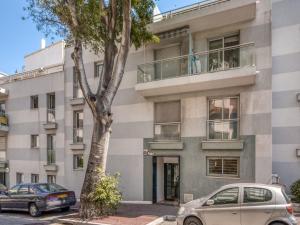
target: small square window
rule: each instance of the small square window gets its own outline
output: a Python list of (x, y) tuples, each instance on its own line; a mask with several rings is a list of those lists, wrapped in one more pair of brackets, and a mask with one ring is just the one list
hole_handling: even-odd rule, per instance
[(82, 169), (83, 167), (83, 163), (84, 159), (83, 154), (77, 154), (73, 156), (73, 168), (76, 169)]
[(38, 109), (39, 105), (38, 100), (38, 95), (35, 95), (30, 97), (30, 101), (31, 109)]
[(101, 74), (103, 70), (103, 62), (95, 62), (95, 68), (94, 75), (95, 79), (96, 77), (100, 77)]
[(31, 183), (38, 183), (39, 181), (39, 175), (37, 174), (31, 174)]
[(39, 135), (31, 135), (31, 148), (39, 148)]

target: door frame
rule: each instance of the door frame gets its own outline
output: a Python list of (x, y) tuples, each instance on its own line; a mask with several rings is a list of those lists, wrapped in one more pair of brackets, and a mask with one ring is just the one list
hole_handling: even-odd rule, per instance
[[(152, 157), (152, 202), (153, 204), (157, 203), (157, 158), (160, 157), (165, 157), (176, 158), (178, 159), (179, 173), (179, 178), (178, 183), (179, 181), (178, 192), (178, 205), (180, 204), (181, 196), (180, 186), (181, 182), (181, 166), (180, 155), (156, 155)], [(164, 181), (165, 183), (165, 178)], [(164, 185), (165, 187), (165, 184)]]

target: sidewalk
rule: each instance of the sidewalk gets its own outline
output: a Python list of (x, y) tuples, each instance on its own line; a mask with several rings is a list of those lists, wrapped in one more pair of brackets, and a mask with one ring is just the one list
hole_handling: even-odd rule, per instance
[(57, 222), (62, 223), (78, 225), (84, 224), (95, 225), (139, 225), (158, 224), (163, 221), (159, 218), (166, 215), (176, 215), (178, 208), (173, 206), (160, 205), (156, 204), (147, 205), (139, 204), (122, 204), (117, 211), (116, 215), (102, 218), (94, 219), (87, 222), (79, 220), (78, 213), (58, 219)]

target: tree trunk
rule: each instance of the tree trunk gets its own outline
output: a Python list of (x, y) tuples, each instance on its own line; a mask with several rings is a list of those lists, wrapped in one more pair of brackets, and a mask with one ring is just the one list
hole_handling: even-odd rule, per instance
[(86, 219), (101, 215), (100, 209), (91, 201), (89, 199), (88, 195), (93, 191), (95, 186), (99, 179), (99, 167), (103, 173), (105, 173), (106, 167), (107, 155), (110, 136), (111, 130), (111, 121), (108, 121), (106, 117), (99, 118), (94, 118), (94, 125), (90, 151), (89, 158), (85, 175), (83, 186), (81, 191), (80, 202), (80, 216), (82, 219)]

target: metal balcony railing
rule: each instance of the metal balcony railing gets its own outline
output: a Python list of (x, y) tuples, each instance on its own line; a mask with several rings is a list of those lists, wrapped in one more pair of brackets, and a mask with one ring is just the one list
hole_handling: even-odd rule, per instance
[(191, 55), (187, 55), (170, 58), (165, 59), (156, 61), (149, 63), (138, 65), (137, 72), (137, 83), (144, 83), (153, 81), (185, 76), (202, 74), (205, 73), (222, 71), (239, 68), (255, 66), (255, 50), (254, 43), (248, 43), (235, 46), (197, 53)]
[(73, 128), (73, 142), (76, 143), (83, 143), (83, 128)]
[(206, 8), (210, 6), (216, 5), (222, 3), (230, 1), (231, 0), (206, 0), (196, 3), (168, 11), (158, 14), (154, 15), (153, 17), (153, 21), (154, 23), (157, 22), (171, 18), (179, 15), (187, 13), (192, 11), (199, 10)]
[(50, 123), (55, 123), (56, 122), (55, 117), (55, 109), (47, 109), (47, 122)]
[(176, 141), (180, 140), (181, 136), (181, 123), (179, 122), (170, 122), (166, 123), (155, 123), (154, 126), (154, 140), (157, 141)]

